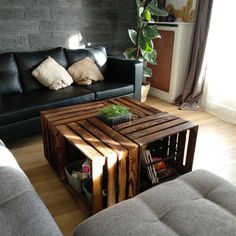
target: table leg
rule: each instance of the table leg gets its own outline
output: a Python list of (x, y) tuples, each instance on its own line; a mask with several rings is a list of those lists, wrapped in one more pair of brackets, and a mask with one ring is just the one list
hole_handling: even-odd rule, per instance
[(92, 190), (92, 210), (93, 214), (103, 209), (103, 203), (102, 188), (103, 170), (103, 168), (104, 160), (101, 160), (97, 159), (92, 161)]

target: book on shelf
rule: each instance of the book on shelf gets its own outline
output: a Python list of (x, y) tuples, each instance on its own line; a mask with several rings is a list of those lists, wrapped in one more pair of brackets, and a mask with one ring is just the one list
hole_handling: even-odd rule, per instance
[(160, 182), (162, 180), (174, 175), (175, 174), (175, 170), (169, 166), (168, 165), (165, 161), (165, 158), (159, 157), (152, 157), (150, 150), (146, 149), (144, 149), (142, 155), (142, 164), (146, 170), (147, 174), (148, 177), (152, 184), (156, 184)]
[(143, 166), (147, 169), (147, 173), (148, 177), (150, 180), (152, 184), (156, 184), (159, 183), (159, 182), (156, 171), (154, 165), (152, 165), (153, 161), (150, 151), (151, 150), (146, 149), (144, 150), (143, 151), (142, 160)]

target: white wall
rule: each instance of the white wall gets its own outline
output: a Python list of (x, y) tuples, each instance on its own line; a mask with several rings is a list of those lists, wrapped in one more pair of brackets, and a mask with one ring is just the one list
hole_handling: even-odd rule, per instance
[[(173, 5), (175, 9), (180, 9), (184, 6), (186, 5), (187, 1), (188, 0), (166, 0), (166, 7), (168, 4), (172, 4)], [(197, 0), (193, 0), (193, 9), (195, 9), (196, 3)]]

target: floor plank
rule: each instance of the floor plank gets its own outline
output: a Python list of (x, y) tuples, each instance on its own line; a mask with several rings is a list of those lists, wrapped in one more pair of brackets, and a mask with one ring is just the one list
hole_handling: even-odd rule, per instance
[[(19, 164), (29, 178), (39, 195), (49, 210), (62, 231), (64, 235), (72, 235), (73, 229), (88, 216), (88, 206), (84, 196), (75, 198), (74, 194), (69, 187), (62, 183), (44, 157), (42, 139), (41, 135), (36, 136), (9, 143), (8, 146), (15, 156)], [(177, 107), (153, 97), (149, 97), (146, 103), (156, 108), (170, 113), (191, 121), (199, 125), (199, 131), (196, 148), (193, 169), (205, 169), (217, 174), (236, 185), (236, 126), (225, 122), (208, 114), (200, 109), (196, 112), (192, 111), (180, 111)]]

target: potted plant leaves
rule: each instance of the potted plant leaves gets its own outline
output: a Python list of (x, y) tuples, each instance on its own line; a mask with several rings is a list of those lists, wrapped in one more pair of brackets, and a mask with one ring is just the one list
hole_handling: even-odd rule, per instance
[(130, 121), (131, 119), (132, 113), (125, 107), (121, 105), (108, 105), (100, 110), (98, 117), (99, 119), (103, 121), (109, 125), (113, 125), (118, 124), (124, 122)]
[[(145, 0), (136, 0), (137, 10), (137, 30), (132, 29), (128, 29), (128, 33), (131, 40), (134, 45), (134, 47), (128, 49), (124, 52), (124, 56), (128, 59), (137, 60), (143, 62), (143, 81), (142, 92), (148, 94), (145, 87), (150, 88), (150, 82), (146, 81), (146, 77), (152, 77), (152, 69), (147, 66), (148, 63), (153, 64), (157, 64), (157, 52), (154, 48), (153, 39), (160, 38), (160, 33), (159, 35), (157, 24), (151, 24), (155, 22), (154, 18), (158, 19), (158, 17), (162, 16), (166, 16), (169, 14), (164, 10), (159, 8), (158, 5), (157, 0), (153, 0), (149, 1)], [(147, 99), (143, 96), (141, 101), (143, 102)]]

